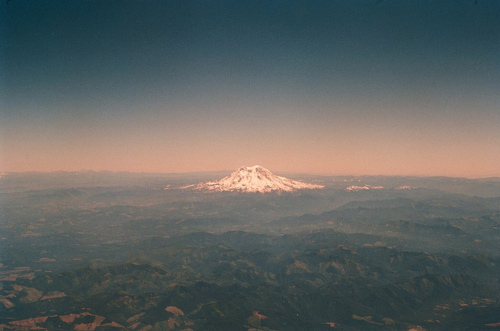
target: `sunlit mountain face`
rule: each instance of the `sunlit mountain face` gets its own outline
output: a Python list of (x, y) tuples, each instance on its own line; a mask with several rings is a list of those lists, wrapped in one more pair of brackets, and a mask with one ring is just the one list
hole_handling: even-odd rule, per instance
[(321, 189), (323, 186), (293, 180), (283, 177), (275, 175), (267, 169), (258, 165), (248, 167), (241, 167), (229, 175), (217, 181), (210, 181), (196, 185), (195, 188), (199, 190), (218, 191), (244, 192), (249, 193), (264, 193), (276, 191), (277, 192), (290, 192), (307, 189)]

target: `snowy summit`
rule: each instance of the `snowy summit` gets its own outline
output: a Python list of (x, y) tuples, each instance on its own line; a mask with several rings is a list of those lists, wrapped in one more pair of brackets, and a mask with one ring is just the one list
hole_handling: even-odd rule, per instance
[(290, 192), (303, 189), (320, 189), (324, 186), (305, 183), (300, 181), (296, 181), (283, 177), (274, 175), (269, 170), (257, 165), (250, 167), (242, 167), (234, 172), (218, 181), (207, 182), (198, 184), (195, 188), (200, 190), (219, 191), (254, 192), (258, 192), (263, 193), (275, 191), (282, 192)]

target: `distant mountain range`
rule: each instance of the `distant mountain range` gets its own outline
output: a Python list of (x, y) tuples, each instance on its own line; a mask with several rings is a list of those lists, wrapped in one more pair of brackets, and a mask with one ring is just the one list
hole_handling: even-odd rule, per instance
[[(353, 192), (361, 191), (374, 190), (381, 190), (386, 189), (385, 187), (381, 186), (377, 186), (367, 185), (359, 186), (353, 185), (355, 186), (350, 186), (345, 189), (346, 191)], [(413, 187), (405, 185), (401, 186), (399, 186), (393, 189), (400, 190), (409, 190), (414, 189)]]
[(262, 167), (254, 166), (233, 171), (187, 174), (145, 174), (98, 172), (12, 173), (0, 179), (0, 330), (263, 330), (500, 330), (500, 179), (482, 179), (367, 176), (326, 176), (302, 174), (298, 182), (274, 175)]
[(260, 166), (257, 165), (249, 167), (241, 167), (229, 175), (217, 181), (211, 181), (185, 187), (199, 190), (218, 191), (220, 192), (225, 191), (237, 192), (256, 193), (256, 192), (265, 193), (274, 191), (281, 192), (291, 192), (306, 189), (320, 189), (324, 187), (320, 185), (311, 184), (299, 181), (295, 181), (287, 178), (275, 175), (270, 171)]

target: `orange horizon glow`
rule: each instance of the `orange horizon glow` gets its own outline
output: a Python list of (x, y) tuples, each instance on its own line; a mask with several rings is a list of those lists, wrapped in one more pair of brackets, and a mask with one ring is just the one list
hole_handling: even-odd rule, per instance
[(354, 131), (342, 120), (334, 128), (308, 123), (295, 122), (288, 128), (264, 127), (255, 122), (243, 129), (226, 129), (220, 125), (205, 129), (200, 123), (190, 123), (167, 132), (160, 130), (162, 123), (152, 125), (139, 131), (129, 126), (103, 130), (91, 124), (79, 127), (73, 122), (65, 128), (68, 133), (37, 126), (12, 128), (3, 131), (4, 140), (0, 161), (0, 171), (7, 172), (101, 170), (152, 173), (183, 173), (209, 171), (226, 171), (243, 166), (259, 164), (274, 172), (323, 174), (330, 175), (384, 175), (439, 176), (477, 178), (500, 176), (500, 144), (494, 122), (483, 124), (484, 132), (478, 132), (477, 129), (466, 131), (459, 125), (450, 129), (441, 129), (413, 123), (413, 129), (405, 129), (405, 120), (395, 125), (379, 125), (376, 130), (367, 123), (356, 128), (361, 132)]
[(48, 1), (19, 2), (10, 5), (5, 39), (0, 54), (5, 54), (5, 83), (0, 90), (0, 172), (101, 170), (154, 173), (183, 173), (207, 171), (226, 171), (243, 166), (259, 164), (274, 172), (349, 175), (441, 176), (475, 178), (500, 177), (500, 149), (499, 44), (498, 3), (487, 2), (481, 6), (451, 2), (387, 2), (381, 6), (375, 1), (360, 7), (347, 1), (304, 4), (304, 16), (274, 2), (224, 3), (199, 5), (174, 1), (138, 3), (122, 9), (127, 15), (111, 19), (99, 13), (110, 11), (108, 4), (82, 1), (50, 3), (56, 10), (47, 10)]

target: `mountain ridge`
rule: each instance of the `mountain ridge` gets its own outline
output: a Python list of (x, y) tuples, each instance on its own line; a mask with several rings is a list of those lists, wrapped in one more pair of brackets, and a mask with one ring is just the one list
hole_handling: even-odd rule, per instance
[(210, 181), (201, 183), (194, 185), (194, 189), (220, 192), (225, 191), (233, 192), (256, 193), (267, 193), (275, 191), (280, 192), (292, 192), (305, 189), (320, 189), (324, 187), (321, 185), (311, 184), (300, 181), (292, 180), (285, 177), (275, 175), (267, 169), (259, 165), (251, 166), (250, 167), (246, 166), (241, 167), (229, 175), (217, 181)]

